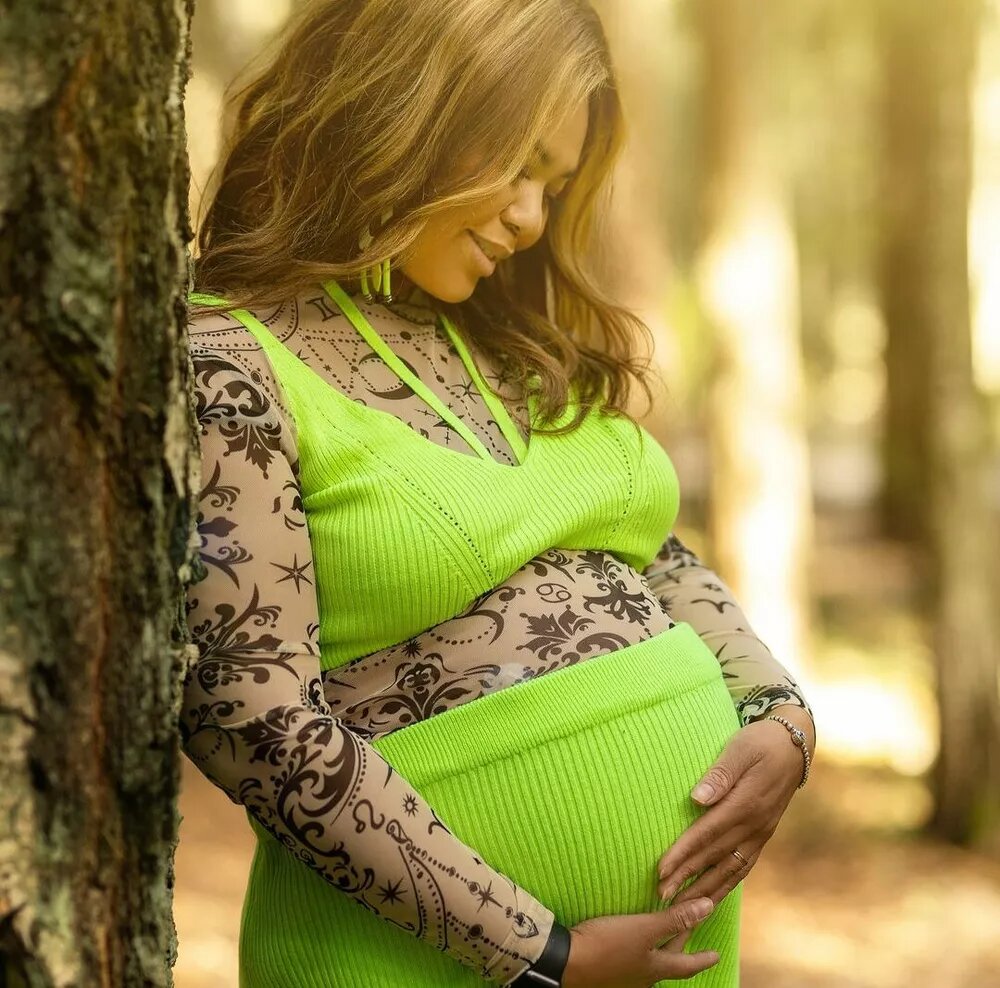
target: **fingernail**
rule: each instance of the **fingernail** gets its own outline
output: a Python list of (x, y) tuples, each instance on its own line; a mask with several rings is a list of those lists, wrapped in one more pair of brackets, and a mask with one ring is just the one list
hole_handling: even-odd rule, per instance
[(705, 916), (709, 914), (714, 908), (714, 902), (711, 898), (707, 898), (698, 899), (697, 908), (700, 915)]
[(675, 883), (671, 883), (666, 885), (660, 895), (661, 901), (665, 901), (671, 897), (674, 893), (675, 889)]
[(709, 783), (701, 783), (693, 790), (692, 794), (693, 798), (699, 801), (705, 801), (713, 796), (714, 792), (714, 788)]

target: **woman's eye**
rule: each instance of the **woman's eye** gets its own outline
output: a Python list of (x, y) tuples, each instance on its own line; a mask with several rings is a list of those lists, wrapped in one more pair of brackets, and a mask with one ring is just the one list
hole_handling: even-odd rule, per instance
[[(559, 200), (562, 194), (562, 190), (558, 193), (553, 193), (546, 191), (543, 198), (549, 203)], [(531, 175), (527, 167), (519, 173), (518, 178), (523, 179), (527, 181), (531, 181)]]

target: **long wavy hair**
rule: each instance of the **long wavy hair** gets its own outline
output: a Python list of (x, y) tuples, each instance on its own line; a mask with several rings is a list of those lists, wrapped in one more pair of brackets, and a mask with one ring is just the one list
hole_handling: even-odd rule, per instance
[[(538, 425), (565, 415), (572, 390), (580, 411), (553, 434), (573, 431), (590, 406), (626, 417), (631, 385), (638, 382), (651, 402), (648, 357), (637, 357), (639, 336), (652, 343), (649, 327), (602, 289), (595, 269), (612, 188), (612, 170), (625, 141), (625, 126), (609, 49), (600, 19), (586, 0), (309, 0), (295, 14), (254, 76), (229, 96), (233, 123), (198, 230), (195, 289), (224, 296), (235, 307), (253, 308), (288, 300), (330, 278), (352, 280), (387, 256), (399, 266), (431, 215), (458, 204), (478, 204), (512, 186), (546, 132), (578, 101), (587, 100), (589, 125), (578, 173), (551, 207), (544, 235), (535, 245), (502, 262), (465, 302), (438, 305), (506, 375), (537, 396)], [(374, 239), (365, 251), (358, 246), (360, 234), (371, 224)], [(470, 172), (455, 168), (458, 159), (479, 162)], [(391, 207), (393, 217), (381, 227), (372, 221)]]

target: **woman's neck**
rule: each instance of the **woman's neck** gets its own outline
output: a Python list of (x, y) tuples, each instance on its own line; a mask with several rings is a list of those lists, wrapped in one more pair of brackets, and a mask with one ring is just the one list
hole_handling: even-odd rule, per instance
[[(431, 321), (436, 320), (439, 312), (439, 302), (401, 272), (393, 271), (391, 275), (393, 307), (400, 305), (411, 313), (421, 313), (429, 317)], [(351, 295), (361, 296), (361, 285), (359, 280), (349, 279), (343, 283)], [(369, 280), (369, 290), (378, 298)]]
[(392, 294), (394, 299), (406, 303), (431, 309), (435, 308), (435, 300), (422, 289), (401, 272), (392, 272)]

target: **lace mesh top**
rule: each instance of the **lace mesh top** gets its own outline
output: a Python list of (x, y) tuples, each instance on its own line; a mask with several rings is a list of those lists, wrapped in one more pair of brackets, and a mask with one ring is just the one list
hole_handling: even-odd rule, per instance
[[(389, 919), (422, 931), (420, 935), (495, 982), (509, 982), (542, 952), (553, 919), (549, 909), (475, 857), (367, 742), (478, 697), (654, 636), (681, 620), (690, 623), (715, 654), (742, 724), (761, 718), (779, 704), (796, 703), (812, 713), (794, 680), (754, 633), (726, 585), (672, 534), (641, 574), (606, 551), (551, 548), (525, 563), (508, 580), (476, 599), (464, 612), (413, 637), (323, 673), (319, 663), (319, 621), (310, 546), (299, 490), (296, 429), (269, 361), (250, 332), (226, 313), (207, 313), (188, 326), (203, 454), (198, 528), (203, 577), (190, 587), (187, 620), (200, 657), (186, 679), (181, 728), (185, 751), (204, 774), (327, 880)], [(471, 456), (475, 451), (388, 367), (318, 287), (317, 292), (257, 314), (272, 333), (330, 384), (354, 400), (394, 414), (427, 439)], [(428, 310), (416, 304), (372, 305), (354, 300), (384, 341), (502, 463), (517, 460), (448, 338)], [(348, 810), (362, 801), (408, 822), (410, 832), (425, 835), (417, 852), (442, 863), (437, 882), (444, 895), (444, 915), (435, 925), (412, 922), (427, 912), (420, 893), (387, 866), (397, 852), (383, 829), (354, 833)], [(525, 405), (515, 388), (474, 351), (477, 366), (525, 432)], [(354, 789), (341, 784), (337, 770), (347, 746), (370, 766)], [(484, 926), (495, 951), (448, 934), (472, 922)], [(487, 886), (495, 893), (485, 902), (474, 892)], [(368, 873), (372, 880), (353, 884), (347, 876)]]

